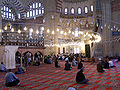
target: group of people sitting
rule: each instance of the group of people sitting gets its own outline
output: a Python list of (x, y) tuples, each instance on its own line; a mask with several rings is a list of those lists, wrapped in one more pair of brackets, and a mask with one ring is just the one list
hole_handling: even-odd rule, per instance
[(17, 78), (15, 74), (17, 74), (21, 74), (25, 72), (26, 72), (26, 70), (23, 66), (19, 66), (18, 68), (18, 72), (17, 70), (14, 75), (14, 73), (10, 71), (12, 70), (10, 69), (7, 70), (7, 69), (3, 63), (2, 61), (0, 67), (0, 72), (7, 72), (5, 76), (5, 84), (8, 88), (9, 87), (20, 85), (20, 80)]
[[(19, 66), (18, 69), (19, 70), (15, 72), (15, 74), (11, 72), (11, 69), (9, 69), (5, 76), (5, 81), (6, 79), (5, 85), (9, 87), (19, 85), (20, 84), (20, 80), (14, 75), (17, 74), (21, 74), (25, 72), (26, 72), (26, 70), (23, 66)], [(73, 58), (72, 65), (73, 66), (77, 66), (77, 70), (78, 68), (79, 70), (76, 75), (76, 82), (82, 84), (86, 84), (89, 80), (85, 78), (85, 76), (83, 72), (85, 67), (83, 65), (81, 61), (77, 61), (74, 59)], [(103, 68), (105, 68), (106, 69), (115, 67), (112, 61), (110, 60), (108, 63), (108, 59), (104, 60), (100, 59), (98, 64), (97, 65), (97, 71), (100, 72), (104, 72)], [(65, 62), (65, 66), (64, 70), (72, 70), (71, 63), (70, 65), (69, 60), (67, 57), (65, 60), (66, 64)], [(3, 63), (2, 61), (0, 67), (0, 72), (6, 72), (7, 70), (4, 64)], [(61, 66), (58, 64), (58, 60), (56, 57), (55, 62), (55, 67), (58, 68)]]
[(104, 72), (104, 69), (108, 69), (111, 68), (116, 67), (113, 63), (113, 61), (111, 60), (108, 59), (110, 58), (105, 58), (107, 59), (103, 60), (100, 58), (98, 63), (97, 66), (97, 71), (100, 72)]
[[(78, 68), (79, 70), (76, 75), (76, 82), (82, 84), (86, 84), (89, 80), (85, 78), (85, 76), (83, 72), (84, 71), (84, 67), (81, 61), (78, 63), (78, 64), (77, 70)], [(65, 67), (64, 71), (65, 70), (71, 70), (72, 68), (70, 62), (69, 64), (69, 60), (66, 60)], [(76, 64), (75, 67), (76, 65), (77, 67), (77, 63), (74, 59), (75, 62), (74, 63)], [(73, 61), (72, 63), (73, 65)]]

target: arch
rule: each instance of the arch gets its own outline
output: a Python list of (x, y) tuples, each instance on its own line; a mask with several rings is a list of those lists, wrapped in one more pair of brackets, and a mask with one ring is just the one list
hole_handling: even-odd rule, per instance
[(37, 53), (43, 56), (43, 54), (39, 51), (37, 51), (34, 55), (34, 57)]
[(23, 62), (26, 67), (27, 67), (29, 63), (30, 64), (34, 61), (33, 58), (33, 54), (29, 51), (25, 51), (27, 52), (24, 52), (22, 56), (23, 56), (22, 62)]
[(23, 51), (23, 55), (26, 55), (27, 53), (31, 53), (31, 54), (33, 57), (33, 53), (29, 51), (25, 51), (24, 53)]
[(43, 54), (39, 51), (37, 51), (34, 55), (35, 61), (37, 57), (38, 58), (39, 58), (40, 61), (42, 61)]
[(15, 54), (15, 58), (16, 64), (21, 64), (21, 54), (18, 50)]

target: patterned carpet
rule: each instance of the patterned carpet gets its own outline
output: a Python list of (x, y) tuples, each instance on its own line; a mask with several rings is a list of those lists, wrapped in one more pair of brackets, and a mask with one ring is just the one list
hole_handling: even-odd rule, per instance
[[(84, 73), (86, 77), (87, 78), (89, 79), (89, 83), (87, 84), (78, 84), (75, 82), (75, 78), (77, 71), (78, 73), (77, 67), (72, 67), (74, 68), (70, 71), (64, 71), (64, 61), (60, 61), (59, 63), (61, 66), (61, 68), (56, 68), (55, 69), (54, 64), (42, 64), (39, 66), (30, 66), (27, 68), (27, 72), (23, 74), (15, 75), (20, 78), (21, 84), (20, 86), (11, 87), (7, 87), (3, 84), (5, 83), (4, 77), (6, 73), (1, 73), (0, 71), (0, 90), (30, 90), (28, 89), (37, 90), (66, 90), (70, 87), (73, 87), (77, 89), (75, 90), (120, 90), (120, 62), (114, 64), (117, 66), (114, 68), (107, 69), (104, 73), (98, 73), (96, 70), (96, 64), (92, 65), (88, 62), (84, 62), (85, 69)], [(15, 72), (14, 70), (13, 72)]]

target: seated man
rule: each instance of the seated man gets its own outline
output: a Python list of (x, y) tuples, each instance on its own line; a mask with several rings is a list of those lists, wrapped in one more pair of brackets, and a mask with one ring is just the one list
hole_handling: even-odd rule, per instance
[(71, 70), (72, 69), (71, 65), (67, 60), (65, 64), (65, 69), (63, 70)]
[(27, 70), (23, 67), (21, 66), (19, 66), (18, 69), (19, 70), (14, 73), (17, 74), (21, 74)]
[(109, 64), (107, 60), (105, 60), (104, 63), (104, 67), (105, 69), (109, 69)]
[(97, 65), (97, 71), (100, 72), (104, 72), (103, 67), (101, 61), (99, 61), (99, 63)]
[(77, 61), (74, 59), (73, 58), (72, 65), (73, 66), (77, 66)]
[(55, 67), (58, 68), (60, 67), (58, 64), (57, 58), (55, 61)]
[(90, 80), (86, 79), (85, 78), (85, 77), (83, 73), (83, 69), (84, 67), (80, 69), (80, 72), (79, 70), (76, 76), (76, 82), (81, 84), (85, 84)]
[(78, 69), (81, 69), (83, 66), (82, 62), (80, 61), (78, 64)]
[(52, 64), (52, 59), (50, 58), (47, 59), (47, 64)]
[(2, 61), (0, 67), (0, 72), (6, 72), (7, 70), (4, 64), (3, 63)]
[(39, 66), (40, 64), (40, 62), (38, 58), (36, 58), (36, 61), (35, 66)]
[(15, 75), (15, 74), (11, 72), (11, 69), (7, 70), (10, 72), (6, 73), (5, 78), (5, 84), (8, 88), (9, 87), (20, 85), (19, 83), (20, 81)]
[(116, 67), (113, 63), (113, 61), (111, 59), (109, 62), (109, 67), (111, 68)]

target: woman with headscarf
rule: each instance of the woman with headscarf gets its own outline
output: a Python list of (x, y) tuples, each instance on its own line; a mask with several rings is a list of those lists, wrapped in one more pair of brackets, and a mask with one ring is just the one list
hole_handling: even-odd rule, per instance
[(80, 71), (77, 72), (76, 78), (76, 82), (82, 84), (86, 84), (89, 80), (85, 78), (84, 74), (83, 73), (83, 68), (84, 68), (83, 66), (80, 70)]

